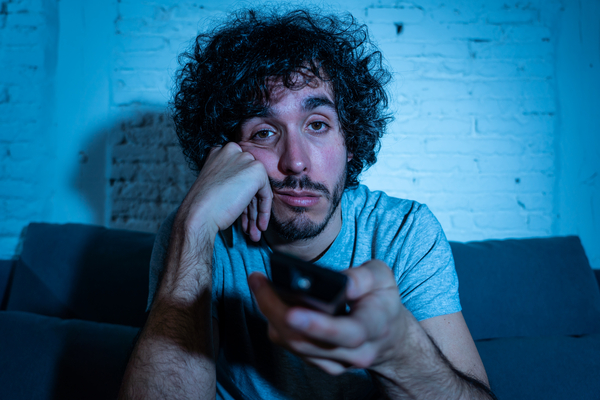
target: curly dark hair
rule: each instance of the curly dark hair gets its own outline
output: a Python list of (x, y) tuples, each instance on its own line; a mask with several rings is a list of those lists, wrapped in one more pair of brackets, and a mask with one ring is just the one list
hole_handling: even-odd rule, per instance
[(185, 156), (194, 170), (201, 170), (210, 148), (238, 139), (242, 122), (252, 117), (264, 115), (269, 99), (268, 81), (279, 78), (288, 89), (299, 89), (293, 74), (305, 71), (328, 83), (333, 90), (335, 103), (347, 150), (354, 155), (347, 167), (346, 188), (357, 186), (360, 172), (375, 163), (380, 140), (391, 117), (386, 111), (388, 100), (384, 87), (390, 80), (391, 75), (384, 66), (381, 53), (370, 40), (367, 27), (358, 23), (352, 15), (321, 15), (316, 11), (298, 10), (283, 12), (275, 10), (260, 12), (252, 9), (239, 11), (211, 31), (198, 35), (192, 48), (178, 57), (181, 67), (176, 76), (176, 92), (172, 104), (176, 131)]

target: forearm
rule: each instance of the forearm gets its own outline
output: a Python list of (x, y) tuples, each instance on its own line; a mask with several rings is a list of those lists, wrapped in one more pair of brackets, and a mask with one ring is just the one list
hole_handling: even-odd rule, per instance
[(215, 358), (213, 347), (211, 305), (212, 277), (211, 261), (214, 238), (195, 235), (185, 235), (175, 224), (164, 273), (147, 321), (130, 359), (125, 375), (120, 395), (122, 399), (214, 398), (216, 385)]
[(376, 383), (386, 398), (393, 399), (459, 399), (463, 400), (480, 399), (496, 399), (486, 384), (472, 377), (465, 374), (453, 367), (433, 341), (415, 321), (408, 338), (409, 342), (406, 347), (410, 349), (406, 356), (396, 360), (395, 367), (389, 365), (384, 368), (375, 368), (372, 375)]

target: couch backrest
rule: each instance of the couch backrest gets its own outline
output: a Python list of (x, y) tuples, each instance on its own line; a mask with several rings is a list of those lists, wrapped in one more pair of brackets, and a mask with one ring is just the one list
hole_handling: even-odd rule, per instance
[[(578, 237), (554, 237), (534, 239), (494, 240), (464, 243), (451, 242), (460, 283), (460, 293), (464, 316), (475, 339), (528, 336), (579, 335), (600, 332), (600, 290)], [(112, 229), (89, 225), (32, 223), (28, 227), (20, 259), (16, 262), (6, 301), (6, 309), (25, 311), (45, 315), (135, 326), (143, 325), (148, 289), (148, 267), (155, 234)]]
[(45, 315), (135, 326), (140, 326), (144, 323), (148, 284), (149, 262), (155, 234), (104, 228), (90, 225), (33, 223), (28, 226), (21, 255), (15, 267), (8, 295), (7, 310), (24, 311)]
[(459, 290), (465, 319), (475, 340), (502, 337), (574, 335), (600, 333), (600, 291), (579, 238), (571, 236), (531, 239), (493, 240), (478, 242), (461, 243), (451, 242), (460, 286)]

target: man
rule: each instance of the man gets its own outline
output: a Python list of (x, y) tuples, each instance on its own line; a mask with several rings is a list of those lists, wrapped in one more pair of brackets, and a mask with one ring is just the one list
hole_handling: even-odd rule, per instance
[[(176, 129), (185, 153), (200, 173), (179, 209), (163, 225), (157, 237), (151, 269), (151, 304), (149, 316), (129, 363), (122, 388), (121, 398), (224, 398), (356, 399), (376, 397), (401, 398), (490, 398), (485, 371), (460, 311), (456, 276), (449, 246), (437, 221), (423, 204), (393, 198), (358, 185), (358, 174), (375, 162), (375, 150), (387, 122), (385, 85), (389, 79), (378, 51), (371, 45), (366, 30), (351, 17), (319, 16), (303, 11), (263, 14), (244, 10), (213, 31), (199, 36), (192, 51), (184, 55), (174, 102)], [(275, 249), (348, 274), (349, 282), (346, 294), (353, 305), (349, 315), (336, 317), (283, 303), (267, 282), (270, 271), (268, 256)]]

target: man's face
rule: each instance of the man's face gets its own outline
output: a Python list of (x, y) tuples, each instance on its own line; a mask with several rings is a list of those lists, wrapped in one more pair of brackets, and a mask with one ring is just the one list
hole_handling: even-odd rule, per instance
[(351, 157), (346, 150), (331, 90), (318, 79), (314, 79), (300, 90), (290, 90), (279, 84), (273, 84), (270, 94), (270, 104), (266, 116), (254, 117), (244, 122), (241, 129), (241, 139), (239, 143), (243, 150), (251, 153), (258, 160), (264, 164), (271, 182), (274, 197), (270, 225), (283, 239), (293, 241), (315, 237), (324, 230), (332, 219), (340, 217), (339, 203), (345, 186), (346, 165)]

